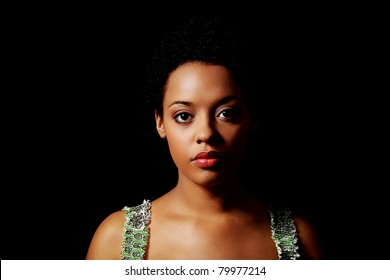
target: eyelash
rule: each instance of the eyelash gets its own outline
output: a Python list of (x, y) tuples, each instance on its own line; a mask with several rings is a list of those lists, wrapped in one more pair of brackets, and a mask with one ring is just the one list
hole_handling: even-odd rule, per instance
[[(236, 120), (239, 114), (239, 110), (238, 109), (234, 109), (228, 108), (230, 109), (225, 109), (220, 111), (217, 116), (217, 117), (222, 115), (223, 114), (228, 112), (232, 115), (227, 117), (222, 117), (222, 119), (228, 121), (232, 121)], [(179, 121), (181, 120), (178, 119), (184, 116), (187, 117), (191, 116), (191, 114), (187, 112), (180, 112), (173, 116), (176, 122), (181, 124), (191, 122), (186, 120)]]

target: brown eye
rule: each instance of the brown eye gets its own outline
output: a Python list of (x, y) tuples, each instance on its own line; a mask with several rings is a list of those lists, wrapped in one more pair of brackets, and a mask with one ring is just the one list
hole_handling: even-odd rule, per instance
[(217, 115), (220, 117), (227, 120), (233, 120), (237, 119), (239, 115), (239, 111), (235, 109), (226, 109), (222, 111)]
[(174, 116), (174, 120), (175, 118), (176, 122), (181, 123), (185, 123), (190, 121), (191, 117), (191, 115), (189, 113), (183, 112), (181, 113), (180, 113)]

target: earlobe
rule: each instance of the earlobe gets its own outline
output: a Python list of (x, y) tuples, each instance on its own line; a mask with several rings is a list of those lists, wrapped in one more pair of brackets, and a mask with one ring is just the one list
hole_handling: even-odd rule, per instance
[(161, 138), (165, 138), (166, 137), (163, 121), (162, 117), (161, 117), (157, 111), (155, 111), (155, 115), (156, 127), (157, 131)]

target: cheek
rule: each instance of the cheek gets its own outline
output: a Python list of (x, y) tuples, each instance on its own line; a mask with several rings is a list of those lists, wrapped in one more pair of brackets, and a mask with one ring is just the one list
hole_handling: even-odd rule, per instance
[(183, 155), (183, 151), (187, 150), (188, 148), (188, 142), (185, 133), (179, 130), (172, 130), (172, 131), (168, 129), (169, 130), (166, 130), (167, 141), (171, 154), (173, 158), (178, 158)]
[(247, 142), (248, 136), (249, 131), (247, 126), (239, 126), (228, 129), (225, 129), (221, 130), (221, 133), (226, 142), (231, 145), (237, 145), (241, 146)]
[(241, 162), (247, 152), (249, 134), (248, 129), (244, 128), (240, 129), (230, 144), (231, 150), (234, 155), (233, 157), (238, 161), (236, 162)]

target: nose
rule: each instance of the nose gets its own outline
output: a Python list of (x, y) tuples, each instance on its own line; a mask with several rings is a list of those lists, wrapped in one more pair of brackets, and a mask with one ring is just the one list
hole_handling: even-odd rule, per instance
[(197, 144), (207, 143), (211, 141), (215, 138), (216, 131), (215, 130), (214, 124), (212, 119), (206, 116), (201, 116), (203, 117), (198, 117), (196, 121), (196, 125), (195, 140)]

